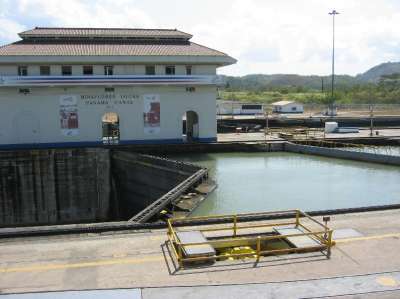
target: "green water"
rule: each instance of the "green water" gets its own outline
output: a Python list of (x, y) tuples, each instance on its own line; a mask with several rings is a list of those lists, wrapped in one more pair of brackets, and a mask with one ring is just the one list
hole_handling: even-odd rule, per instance
[(305, 211), (391, 204), (400, 204), (400, 167), (313, 156), (281, 152), (277, 153), (225, 153), (195, 154), (175, 156), (170, 158), (191, 162), (209, 168), (211, 177), (218, 183), (218, 188), (194, 211), (193, 215), (204, 215), (266, 211), (299, 208)]

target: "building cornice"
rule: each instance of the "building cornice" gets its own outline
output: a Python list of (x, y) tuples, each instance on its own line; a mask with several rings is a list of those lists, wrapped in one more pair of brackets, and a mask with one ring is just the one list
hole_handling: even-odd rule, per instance
[(59, 86), (109, 86), (132, 85), (181, 85), (185, 86), (208, 85), (215, 85), (219, 83), (216, 76), (208, 76), (204, 75), (190, 76), (186, 75), (182, 76), (176, 75), (171, 76), (167, 75), (151, 75), (139, 76), (125, 75), (103, 76), (98, 76), (94, 75), (92, 76), (6, 76), (0, 77), (0, 87), (31, 87), (42, 86), (46, 87)]

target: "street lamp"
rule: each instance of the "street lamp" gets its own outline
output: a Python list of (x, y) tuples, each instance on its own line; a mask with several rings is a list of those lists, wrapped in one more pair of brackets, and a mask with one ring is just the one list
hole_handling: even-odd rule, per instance
[[(337, 15), (340, 13), (335, 10), (331, 10), (333, 11), (328, 14), (333, 16), (333, 38), (332, 57), (332, 78), (331, 95), (331, 100), (332, 102), (334, 98), (334, 75), (335, 57), (335, 15)], [(331, 111), (333, 114), (333, 102), (331, 104), (332, 111)]]

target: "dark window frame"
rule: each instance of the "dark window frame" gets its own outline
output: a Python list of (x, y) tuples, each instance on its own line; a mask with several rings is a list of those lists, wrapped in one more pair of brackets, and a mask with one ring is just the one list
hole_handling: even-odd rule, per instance
[(83, 75), (86, 75), (84, 76), (88, 75), (91, 76), (89, 75), (93, 75), (94, 70), (93, 69), (93, 65), (85, 65), (82, 67), (82, 71)]
[[(50, 66), (40, 66), (40, 75), (43, 76), (49, 76), (51, 74), (51, 70)], [(45, 70), (47, 71), (44, 71)]]
[(187, 65), (186, 68), (186, 75), (192, 75), (193, 69), (194, 68), (190, 65)]
[[(62, 65), (61, 68), (61, 72), (62, 76), (71, 76), (72, 74), (72, 66), (70, 65)], [(65, 71), (68, 69), (69, 69), (69, 71)]]
[[(168, 75), (175, 75), (176, 71), (175, 65), (168, 65), (166, 66), (165, 67), (165, 74)], [(171, 71), (168, 71), (169, 70)]]
[(242, 104), (242, 109), (245, 110), (261, 110), (263, 108), (261, 104)]
[(26, 66), (18, 66), (18, 71), (17, 69), (18, 75), (19, 76), (28, 76), (28, 67)]
[[(154, 75), (156, 74), (156, 70), (155, 65), (146, 65), (145, 68), (145, 74), (148, 75)], [(150, 71), (151, 70), (153, 71)]]
[(104, 65), (104, 75), (109, 76), (115, 75), (114, 74), (114, 66), (110, 65), (106, 65), (105, 67)]

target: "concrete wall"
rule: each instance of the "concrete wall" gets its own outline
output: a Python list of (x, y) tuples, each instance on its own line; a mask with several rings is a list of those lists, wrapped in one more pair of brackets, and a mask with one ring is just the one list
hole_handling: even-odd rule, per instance
[(400, 165), (400, 156), (379, 155), (370, 153), (364, 153), (349, 151), (338, 149), (327, 148), (314, 146), (303, 145), (287, 142), (284, 146), (284, 150), (290, 152), (308, 154), (328, 157), (361, 161), (368, 162), (385, 164), (394, 165)]
[(117, 151), (112, 153), (112, 179), (117, 191), (115, 203), (117, 203), (113, 217), (122, 220), (127, 220), (145, 208), (177, 185), (200, 169), (199, 167), (155, 157), (144, 156), (137, 154)]
[[(94, 96), (99, 98), (109, 95), (105, 93), (104, 87), (74, 87), (32, 88), (29, 94), (20, 94), (18, 88), (0, 88), (0, 148), (17, 148), (22, 146), (29, 147), (52, 146), (90, 146), (102, 144), (102, 116), (107, 112), (115, 112), (119, 115), (120, 125), (120, 144), (182, 142), (182, 117), (186, 111), (195, 111), (199, 118), (199, 135), (200, 141), (213, 141), (216, 137), (216, 113), (215, 100), (216, 94), (214, 86), (197, 86), (195, 92), (187, 92), (185, 86), (166, 86), (152, 87), (115, 87), (115, 92), (110, 95), (115, 96), (115, 100), (102, 100), (86, 101), (83, 96)], [(75, 95), (78, 101), (77, 105), (79, 129), (77, 136), (66, 136), (62, 133), (60, 118), (60, 97), (64, 95)], [(160, 105), (160, 130), (153, 133), (145, 132), (143, 119), (144, 107), (144, 97), (147, 94), (159, 95)], [(128, 101), (120, 101), (121, 97), (127, 97)]]
[(52, 150), (9, 152), (0, 152), (0, 226), (36, 225), (43, 224), (54, 224), (84, 222), (106, 221), (109, 217), (110, 189), (110, 167), (108, 150), (100, 149), (80, 149), (78, 150)]
[(129, 219), (202, 168), (186, 163), (134, 153), (118, 151), (111, 151), (107, 149), (71, 149), (69, 150), (48, 150), (0, 152), (0, 227), (48, 225), (88, 222), (120, 221)]

